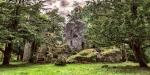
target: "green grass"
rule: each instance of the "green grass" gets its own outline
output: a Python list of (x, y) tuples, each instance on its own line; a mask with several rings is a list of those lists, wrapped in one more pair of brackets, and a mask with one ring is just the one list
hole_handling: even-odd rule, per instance
[(65, 66), (56, 66), (52, 64), (17, 64), (16, 66), (16, 64), (8, 66), (0, 66), (0, 75), (150, 75), (150, 69), (147, 69), (139, 68), (137, 64), (135, 63), (124, 63), (108, 64), (101, 64), (97, 63), (99, 64), (69, 64)]

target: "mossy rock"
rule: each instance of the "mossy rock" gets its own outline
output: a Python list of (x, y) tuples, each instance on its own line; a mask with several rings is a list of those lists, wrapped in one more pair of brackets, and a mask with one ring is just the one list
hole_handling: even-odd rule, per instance
[(122, 59), (122, 55), (121, 51), (115, 50), (109, 50), (111, 51), (106, 51), (101, 53), (100, 56), (101, 54), (101, 58), (98, 58), (100, 62), (120, 62)]
[(88, 62), (86, 63), (93, 62), (121, 62), (122, 58), (122, 56), (121, 51), (117, 50), (118, 49), (114, 50), (110, 49), (108, 50), (104, 50), (100, 53), (98, 52), (94, 49), (87, 49), (83, 50), (76, 54), (69, 57), (68, 56), (67, 63), (83, 63)]
[(67, 62), (70, 63), (82, 63), (85, 62), (83, 63), (88, 62), (95, 62), (96, 61), (96, 57), (98, 53), (95, 49), (87, 49), (83, 50), (76, 54), (69, 57), (68, 56)]

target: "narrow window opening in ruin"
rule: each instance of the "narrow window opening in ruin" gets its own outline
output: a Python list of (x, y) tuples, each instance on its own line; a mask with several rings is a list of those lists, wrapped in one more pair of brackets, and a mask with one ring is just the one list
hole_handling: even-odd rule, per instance
[(75, 33), (73, 36), (74, 38), (78, 37)]
[(73, 45), (72, 42), (73, 41), (70, 41), (71, 47)]

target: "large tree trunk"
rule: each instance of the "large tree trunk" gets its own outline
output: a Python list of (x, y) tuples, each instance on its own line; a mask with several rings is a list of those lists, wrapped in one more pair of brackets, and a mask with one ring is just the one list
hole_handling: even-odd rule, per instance
[(148, 67), (145, 59), (145, 56), (141, 48), (141, 44), (140, 44), (139, 40), (135, 40), (130, 43), (130, 47), (133, 51), (137, 61), (138, 61), (138, 62), (141, 68), (142, 67)]
[(17, 55), (17, 61), (21, 60), (20, 59), (20, 57), (18, 53)]
[(14, 44), (10, 43), (7, 43), (5, 47), (4, 56), (2, 65), (9, 65), (11, 56), (12, 49), (12, 45)]
[(38, 46), (36, 42), (34, 41), (33, 40), (31, 47), (31, 53), (29, 62), (32, 63), (34, 63), (34, 59), (35, 60), (33, 56), (36, 52), (38, 48)]
[(29, 60), (31, 56), (30, 57), (31, 53), (31, 46), (30, 42), (26, 41), (24, 49), (23, 60), (25, 62), (29, 62)]
[(22, 61), (23, 60), (23, 56), (24, 52), (22, 50), (22, 53), (20, 55), (20, 60)]
[(24, 54), (23, 50), (20, 49), (18, 53), (17, 54), (17, 61), (22, 61), (23, 59), (23, 52)]

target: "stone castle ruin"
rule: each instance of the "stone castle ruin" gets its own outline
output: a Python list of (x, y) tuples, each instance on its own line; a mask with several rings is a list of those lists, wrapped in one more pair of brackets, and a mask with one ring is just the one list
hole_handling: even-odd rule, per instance
[(83, 35), (85, 23), (78, 19), (72, 19), (74, 20), (70, 20), (66, 25), (65, 28), (64, 32), (65, 30), (64, 34), (65, 40), (72, 51), (73, 50), (82, 50), (80, 49), (84, 48), (84, 35)]
[[(23, 60), (28, 62), (31, 58), (35, 61), (32, 62), (37, 63), (44, 63), (51, 62), (51, 63), (55, 62), (60, 55), (62, 55), (66, 57), (67, 57), (69, 52), (68, 49), (69, 46), (69, 50), (78, 50), (78, 51), (84, 48), (84, 44), (85, 44), (83, 32), (84, 32), (84, 26), (85, 26), (84, 22), (80, 21), (82, 20), (77, 19), (73, 19), (69, 21), (65, 26), (64, 32), (64, 36), (66, 43), (67, 44), (59, 45), (55, 48), (47, 46), (46, 44), (42, 44), (41, 46), (37, 48), (37, 49), (33, 54), (31, 50), (31, 43), (27, 42), (24, 49), (24, 56)], [(50, 37), (49, 33), (45, 33), (45, 36), (49, 35)], [(30, 54), (32, 53), (32, 55)]]

